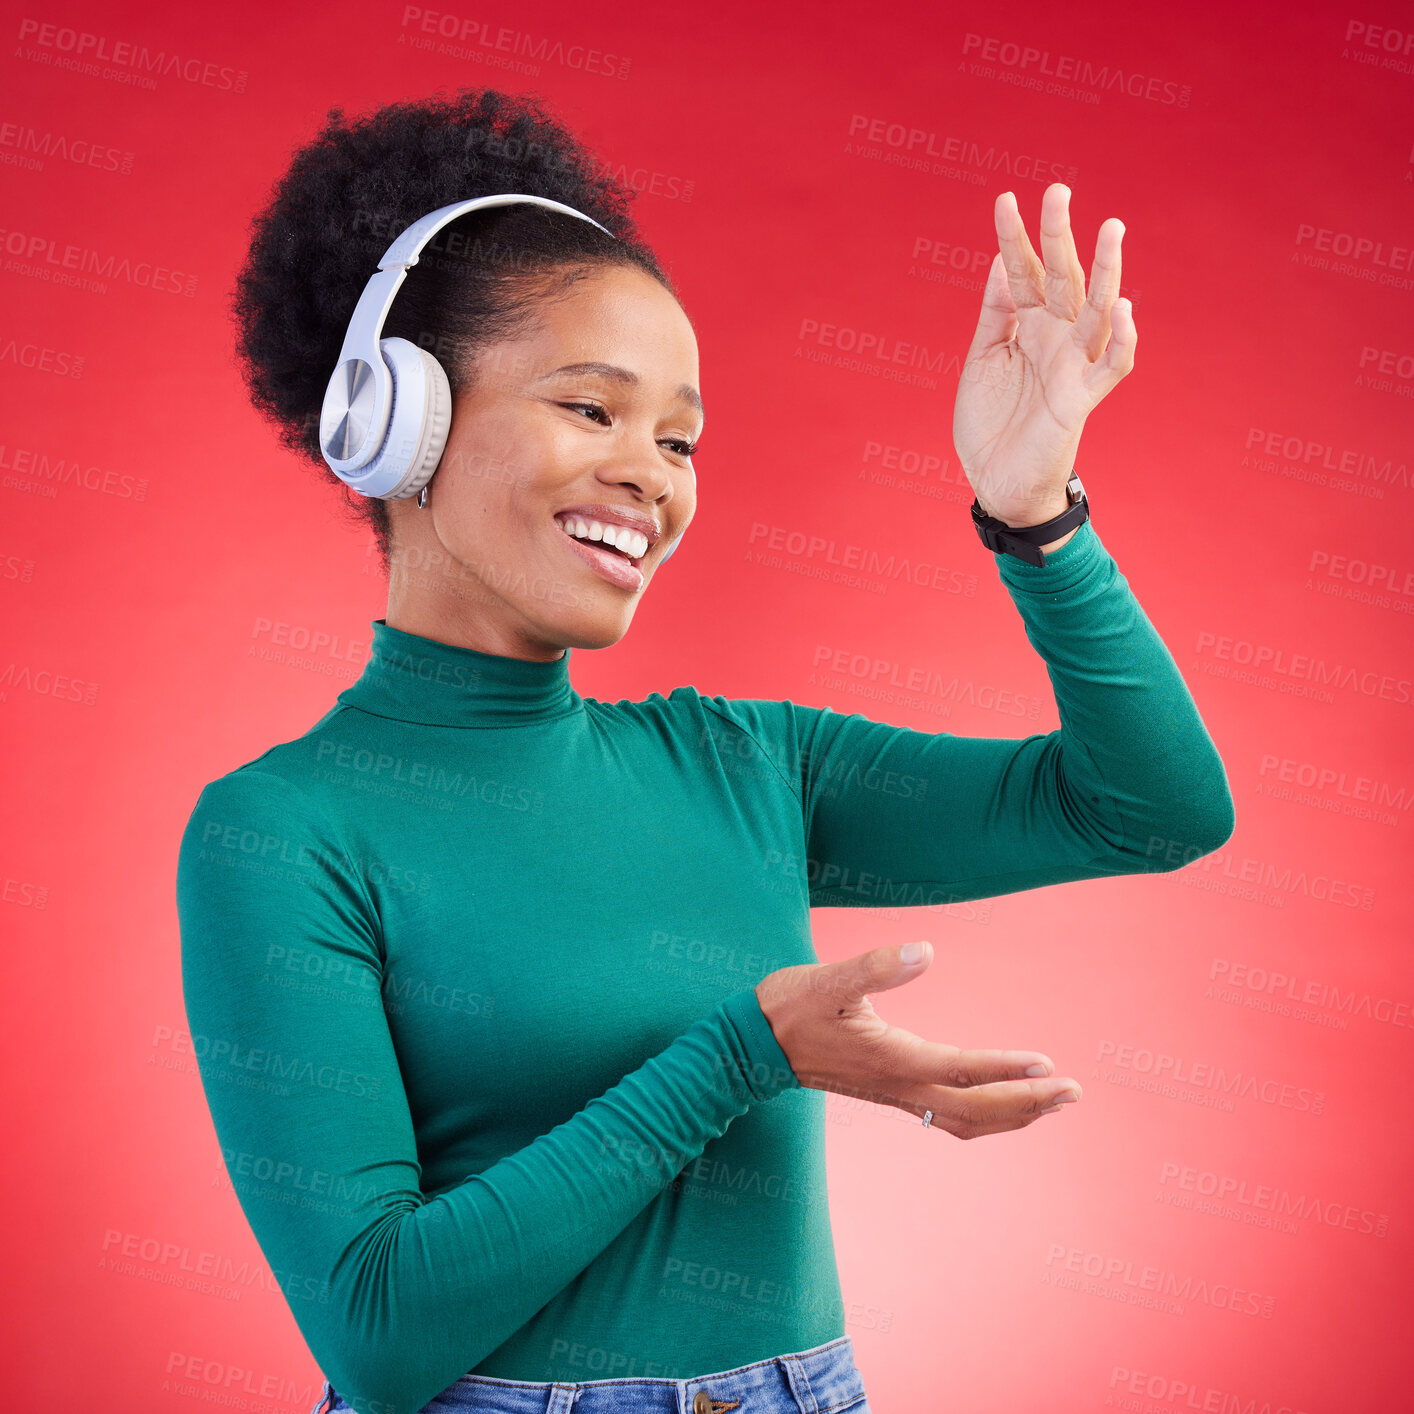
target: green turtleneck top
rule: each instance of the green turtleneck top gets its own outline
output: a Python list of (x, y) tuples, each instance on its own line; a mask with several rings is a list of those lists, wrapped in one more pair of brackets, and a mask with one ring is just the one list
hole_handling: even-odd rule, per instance
[(694, 1376), (820, 1345), (846, 1333), (825, 1186), (824, 1092), (801, 1087), (755, 1000), (754, 983), (777, 968), (814, 961), (810, 906), (937, 905), (1109, 875), (1169, 871), (1225, 842), (1235, 819), (1224, 768), (1177, 667), (1089, 522), (1040, 567), (997, 555), (998, 572), (1050, 674), (1062, 726), (1046, 734), (994, 739), (920, 731), (789, 702), (708, 696), (688, 685), (638, 701), (583, 698), (570, 685), (570, 652), (548, 663), (484, 654), (375, 623), (371, 659), (313, 727), (204, 786), (181, 841), (177, 879), (184, 993), (193, 1046), (226, 1166), (247, 1219), (323, 1372), (354, 1409), (411, 1414), (467, 1372), (528, 1381)]

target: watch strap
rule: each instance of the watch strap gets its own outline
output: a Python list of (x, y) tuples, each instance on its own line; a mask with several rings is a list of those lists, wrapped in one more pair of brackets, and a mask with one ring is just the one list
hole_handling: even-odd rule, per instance
[(1080, 479), (1074, 468), (1065, 488), (1070, 504), (1066, 511), (1048, 521), (1034, 526), (1012, 527), (1000, 520), (985, 513), (976, 499), (972, 502), (971, 515), (981, 540), (993, 553), (1006, 553), (1036, 566), (1045, 566), (1046, 560), (1041, 545), (1060, 537), (1089, 518), (1089, 505)]

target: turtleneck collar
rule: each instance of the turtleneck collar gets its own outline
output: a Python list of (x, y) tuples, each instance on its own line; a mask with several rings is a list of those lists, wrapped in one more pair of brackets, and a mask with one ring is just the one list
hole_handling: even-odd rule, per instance
[(435, 640), (389, 626), (385, 619), (373, 620), (372, 655), (358, 679), (337, 697), (338, 702), (378, 716), (432, 725), (478, 728), (525, 726), (552, 720), (580, 711), (583, 701), (573, 688), (569, 676), (570, 648), (559, 659), (543, 662), (496, 655)]

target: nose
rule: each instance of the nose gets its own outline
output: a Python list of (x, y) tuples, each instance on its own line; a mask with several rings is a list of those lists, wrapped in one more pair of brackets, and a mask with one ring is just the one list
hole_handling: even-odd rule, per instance
[[(637, 445), (622, 447), (599, 468), (599, 478), (611, 484), (631, 487), (640, 498), (655, 505), (664, 505), (671, 500), (674, 493), (672, 470), (664, 461), (662, 448), (652, 442), (647, 452)], [(695, 473), (689, 460), (688, 466), (695, 486)]]

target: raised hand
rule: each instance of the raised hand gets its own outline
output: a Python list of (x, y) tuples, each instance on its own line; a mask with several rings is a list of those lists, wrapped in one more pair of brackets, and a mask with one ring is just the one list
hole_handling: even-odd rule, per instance
[(837, 963), (792, 966), (768, 974), (754, 988), (763, 1013), (802, 1086), (859, 1097), (919, 1116), (932, 1110), (931, 1126), (963, 1139), (1020, 1128), (1080, 1097), (1081, 1088), (1075, 1079), (1054, 1076), (1048, 1056), (1025, 1050), (967, 1050), (922, 1038), (877, 1016), (867, 994), (901, 986), (921, 975), (932, 960), (931, 945), (924, 942), (920, 959), (906, 963), (900, 947), (880, 947)]
[(1122, 222), (1113, 216), (1100, 225), (1088, 289), (1071, 230), (1068, 186), (1054, 182), (1043, 193), (1040, 228), (1043, 263), (1030, 244), (1013, 192), (998, 196), (993, 210), (1000, 249), (989, 270), (978, 325), (960, 377), (955, 406), (953, 435), (958, 457), (983, 510), (1012, 526), (1036, 525), (1067, 509), (1065, 490), (1086, 416), (1133, 367), (1137, 333), (1129, 299), (1120, 297)]

